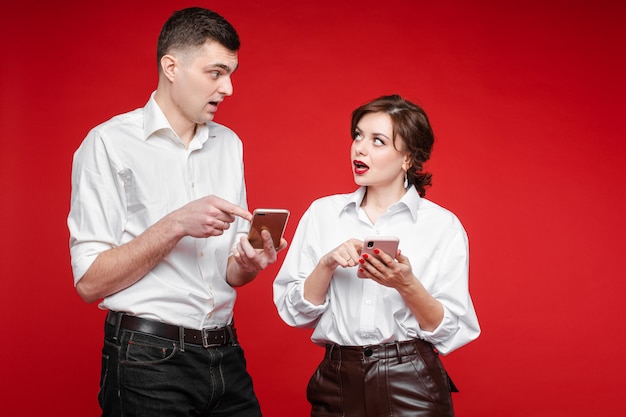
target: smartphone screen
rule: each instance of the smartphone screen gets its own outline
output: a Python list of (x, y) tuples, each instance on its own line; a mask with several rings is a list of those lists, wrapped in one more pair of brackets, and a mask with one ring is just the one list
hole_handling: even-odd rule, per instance
[[(372, 256), (377, 256), (374, 252), (375, 249), (380, 249), (391, 257), (395, 258), (399, 244), (399, 238), (391, 236), (371, 236), (365, 238), (363, 244), (362, 253), (366, 253)], [(365, 275), (360, 273), (357, 269), (357, 276), (361, 277), (365, 277)]]
[(290, 212), (285, 209), (264, 209), (260, 208), (254, 210), (250, 231), (248, 235), (248, 239), (254, 248), (259, 249), (263, 249), (263, 241), (261, 235), (261, 230), (267, 230), (270, 232), (275, 249), (280, 245), (280, 241), (284, 232)]

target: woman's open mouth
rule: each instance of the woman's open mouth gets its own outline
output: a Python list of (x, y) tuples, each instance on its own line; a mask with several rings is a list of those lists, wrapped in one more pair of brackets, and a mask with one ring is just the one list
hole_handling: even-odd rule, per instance
[(354, 160), (353, 162), (355, 175), (356, 174), (358, 174), (360, 175), (365, 173), (369, 168), (369, 166), (364, 163), (363, 162), (358, 160)]

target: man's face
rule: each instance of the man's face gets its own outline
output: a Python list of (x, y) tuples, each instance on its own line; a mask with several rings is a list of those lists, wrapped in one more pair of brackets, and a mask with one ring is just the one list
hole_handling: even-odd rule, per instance
[(219, 105), (226, 97), (232, 95), (233, 89), (231, 77), (238, 65), (238, 53), (229, 50), (219, 43), (214, 41), (208, 41), (197, 50), (176, 54), (178, 63), (172, 86), (172, 98), (182, 116), (194, 123), (205, 123), (212, 120)]

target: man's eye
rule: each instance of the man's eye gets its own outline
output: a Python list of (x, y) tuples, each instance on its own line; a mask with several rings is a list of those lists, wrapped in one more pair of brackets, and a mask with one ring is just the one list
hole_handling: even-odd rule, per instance
[(210, 74), (211, 78), (216, 79), (220, 76), (220, 75), (219, 71), (212, 71), (208, 74)]

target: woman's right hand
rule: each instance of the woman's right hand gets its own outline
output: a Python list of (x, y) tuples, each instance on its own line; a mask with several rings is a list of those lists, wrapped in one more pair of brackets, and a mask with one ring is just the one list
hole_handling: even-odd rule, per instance
[(321, 257), (317, 265), (304, 282), (303, 297), (314, 305), (322, 305), (326, 300), (328, 290), (333, 273), (338, 266), (345, 268), (357, 265), (364, 242), (357, 239), (350, 239)]
[(363, 245), (363, 241), (356, 239), (350, 239), (337, 247), (325, 255), (320, 259), (320, 263), (327, 268), (335, 270), (339, 266), (346, 268), (347, 267), (351, 267), (357, 265)]

